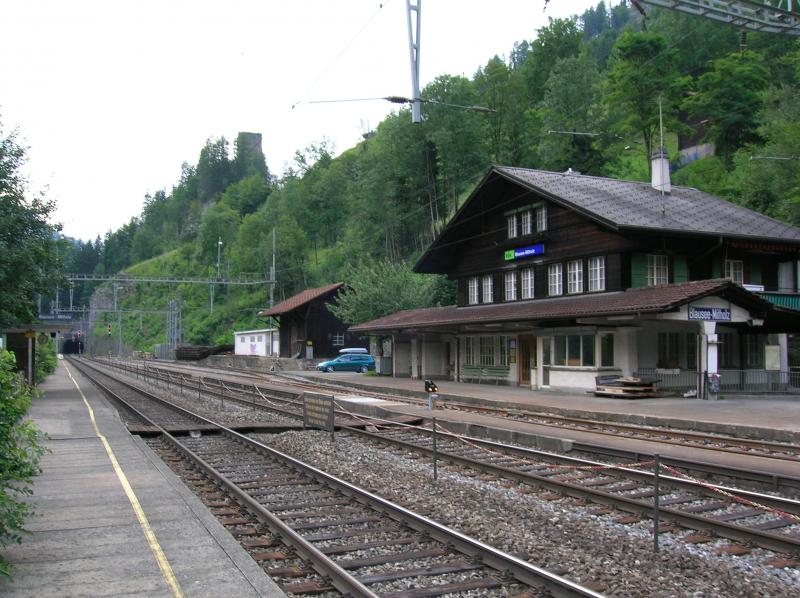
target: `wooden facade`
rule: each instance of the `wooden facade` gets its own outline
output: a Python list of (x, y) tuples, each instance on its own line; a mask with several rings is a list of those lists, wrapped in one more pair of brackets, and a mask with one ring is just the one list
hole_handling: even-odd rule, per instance
[[(543, 299), (551, 297), (548, 281), (548, 265), (562, 264), (562, 288), (556, 296), (569, 296), (567, 285), (567, 263), (581, 260), (584, 279), (589, 270), (589, 258), (604, 257), (605, 276), (603, 293), (647, 286), (647, 255), (657, 255), (666, 257), (668, 272), (667, 284), (726, 277), (725, 262), (741, 262), (741, 284), (761, 286), (766, 291), (798, 292), (798, 269), (796, 265), (800, 248), (796, 241), (764, 243), (753, 243), (706, 234), (663, 232), (656, 227), (632, 231), (622, 231), (610, 224), (599, 223), (597, 218), (531, 191), (523, 191), (509, 180), (491, 180), (480, 188), (439, 239), (440, 248), (434, 247), (418, 264), (417, 271), (441, 273), (457, 281), (457, 303), (461, 306), (469, 305), (468, 286), (471, 277), (492, 276), (492, 300), (487, 302), (479, 289), (479, 303), (499, 303), (505, 301), (505, 274), (514, 271), (516, 278), (517, 300), (522, 300), (519, 291), (521, 287), (520, 271), (531, 267), (534, 272), (534, 295), (525, 299)], [(509, 237), (507, 220), (510, 214), (529, 208), (534, 210), (543, 207), (547, 216), (544, 229)], [(538, 244), (544, 245), (544, 253), (532, 257), (510, 261), (504, 258), (507, 251)], [(584, 280), (582, 295), (591, 292)], [(785, 270), (782, 281), (779, 272), (782, 266)]]

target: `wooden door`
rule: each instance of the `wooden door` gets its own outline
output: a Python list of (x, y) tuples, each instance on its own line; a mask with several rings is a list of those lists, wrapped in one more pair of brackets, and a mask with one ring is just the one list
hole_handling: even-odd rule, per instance
[(526, 335), (520, 335), (519, 340), (518, 378), (519, 386), (529, 386), (531, 382), (531, 370), (535, 362), (535, 340), (532, 336)]

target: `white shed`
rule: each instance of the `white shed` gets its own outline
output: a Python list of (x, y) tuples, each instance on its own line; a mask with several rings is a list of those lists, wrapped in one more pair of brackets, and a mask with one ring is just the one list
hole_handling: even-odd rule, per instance
[(278, 329), (267, 329), (235, 332), (235, 355), (266, 356), (277, 356), (279, 352), (279, 340)]

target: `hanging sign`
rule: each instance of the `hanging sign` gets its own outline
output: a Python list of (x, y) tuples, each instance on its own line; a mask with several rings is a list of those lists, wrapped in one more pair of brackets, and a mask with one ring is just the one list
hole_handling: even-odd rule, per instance
[(545, 250), (544, 247), (544, 243), (537, 243), (537, 244), (509, 250), (505, 251), (504, 258), (506, 261), (510, 261), (544, 254)]
[(730, 308), (694, 306), (690, 305), (688, 308), (688, 320), (709, 321), (731, 321), (731, 312)]

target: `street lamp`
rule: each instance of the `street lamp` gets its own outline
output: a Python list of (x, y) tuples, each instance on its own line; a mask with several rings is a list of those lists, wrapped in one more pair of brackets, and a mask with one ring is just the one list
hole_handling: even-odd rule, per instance
[(220, 257), (221, 247), (223, 243), (221, 240), (221, 237), (218, 237), (217, 250), (216, 276), (218, 280), (220, 277)]

